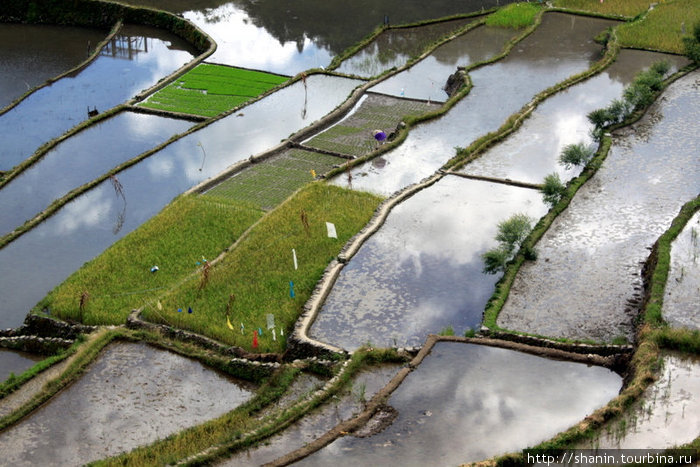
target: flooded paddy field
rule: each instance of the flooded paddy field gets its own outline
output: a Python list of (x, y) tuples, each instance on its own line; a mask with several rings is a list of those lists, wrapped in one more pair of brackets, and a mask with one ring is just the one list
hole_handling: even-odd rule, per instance
[(609, 155), (595, 176), (581, 188), (567, 209), (555, 221), (537, 245), (539, 256), (537, 261), (523, 265), (516, 278), (507, 301), (498, 319), (499, 327), (555, 337), (609, 341), (619, 337), (631, 338), (641, 295), (641, 265), (648, 257), (649, 249), (662, 232), (666, 230), (684, 202), (697, 196), (700, 177), (700, 160), (697, 156), (697, 136), (700, 132), (700, 95), (697, 91), (700, 80), (700, 73), (694, 72), (674, 82), (649, 110), (643, 119), (615, 135)]
[(671, 253), (671, 262), (668, 279), (666, 285), (663, 307), (663, 317), (671, 326), (695, 329), (700, 329), (700, 281), (700, 211), (693, 216), (679, 235), (672, 244)]
[(219, 416), (241, 404), (252, 396), (252, 386), (221, 375), (192, 360), (143, 344), (120, 343), (109, 345), (81, 378), (23, 421), (0, 434), (0, 453), (4, 462), (14, 465), (75, 465), (110, 456), (153, 441), (185, 428)]
[(391, 139), (391, 134), (395, 131), (402, 118), (410, 116), (418, 116), (437, 109), (439, 105), (417, 100), (401, 99), (373, 93), (366, 93), (346, 117), (335, 125), (304, 142), (306, 146), (351, 156), (362, 156), (374, 150), (381, 144), (372, 134), (376, 131), (382, 131)]
[(107, 32), (96, 29), (45, 25), (31, 25), (0, 23), (0, 62), (2, 66), (0, 74), (0, 110), (27, 92), (49, 80), (81, 64), (94, 49), (96, 45), (106, 37)]
[(388, 17), (391, 24), (401, 24), (468, 12), (510, 3), (506, 0), (441, 0), (426, 2), (415, 0), (384, 0), (370, 4), (362, 2), (318, 2), (314, 0), (304, 0), (287, 3), (282, 7), (275, 0), (245, 1), (200, 0), (195, 3), (160, 0), (136, 0), (129, 3), (163, 9), (181, 14), (211, 36), (217, 42), (217, 50), (208, 60), (214, 62), (288, 74), (292, 75), (313, 68), (327, 67), (333, 58), (368, 35)]
[(700, 357), (666, 351), (663, 356), (663, 366), (659, 379), (649, 386), (640, 400), (627, 410), (621, 417), (611, 420), (589, 444), (583, 444), (578, 447), (584, 448), (658, 449), (669, 448), (693, 441), (700, 432)]
[(71, 190), (100, 176), (116, 166), (165, 141), (172, 136), (185, 131), (192, 126), (191, 122), (125, 111), (91, 126), (59, 144), (41, 159), (0, 189), (0, 236), (8, 233), (47, 207), (54, 200), (63, 196)]
[(227, 467), (260, 465), (270, 462), (315, 440), (340, 423), (361, 412), (365, 407), (365, 403), (389, 382), (400, 369), (400, 365), (384, 364), (378, 366), (374, 366), (362, 371), (352, 379), (350, 388), (342, 392), (283, 431), (265, 441), (262, 445), (240, 452), (225, 460), (216, 464)]
[(437, 333), (450, 325), (458, 336), (468, 329), (479, 328), (485, 303), (491, 295), (498, 276), (483, 273), (482, 253), (496, 245), (497, 224), (516, 213), (524, 213), (537, 220), (546, 212), (539, 191), (448, 176), (416, 194), (394, 208), (383, 226), (361, 248), (343, 269), (310, 330), (313, 338), (353, 351), (368, 342), (378, 346), (420, 346), (429, 333)]
[(408, 69), (382, 81), (370, 89), (371, 91), (390, 95), (441, 102), (447, 100), (448, 95), (444, 88), (450, 75), (456, 72), (458, 67), (466, 66), (486, 60), (502, 52), (505, 43), (516, 34), (513, 30), (503, 28), (480, 26), (442, 45), (436, 49), (428, 56)]
[[(413, 128), (402, 145), (381, 156), (386, 161), (379, 169), (369, 162), (356, 167), (351, 171), (353, 188), (387, 195), (416, 182), (433, 173), (455, 154), (455, 147), (466, 147), (475, 139), (499, 128), (507, 118), (531, 100), (534, 95), (574, 74), (585, 70), (600, 57), (601, 47), (593, 41), (593, 37), (606, 28), (616, 23), (612, 21), (580, 17), (556, 13), (545, 13), (540, 25), (534, 32), (517, 44), (509, 55), (503, 59), (470, 72), (474, 87), (467, 96), (460, 101), (444, 116)], [(346, 175), (339, 175), (332, 182), (342, 186), (348, 186)], [(560, 37), (562, 40), (552, 41), (550, 37)]]
[(367, 77), (372, 77), (392, 68), (398, 68), (404, 65), (412, 58), (419, 56), (426, 47), (436, 40), (454, 33), (477, 18), (462, 19), (442, 22), (410, 28), (391, 29), (384, 31), (373, 41), (354, 55), (344, 61), (335, 71), (346, 74)]
[(622, 49), (613, 63), (599, 74), (581, 83), (568, 88), (550, 97), (540, 104), (517, 131), (463, 168), (462, 173), (534, 183), (542, 183), (546, 175), (556, 172), (564, 183), (580, 173), (580, 168), (567, 169), (557, 161), (565, 145), (583, 142), (588, 145), (594, 144), (589, 134), (593, 127), (587, 119), (587, 114), (594, 110), (606, 107), (615, 99), (620, 99), (624, 88), (631, 83), (637, 73), (657, 62), (666, 61), (671, 64), (671, 74), (688, 62), (684, 57), (645, 51)]
[(191, 47), (175, 36), (156, 29), (140, 26), (127, 25), (104, 47), (98, 57), (74, 76), (63, 78), (33, 93), (11, 110), (0, 116), (1, 135), (23, 135), (22, 138), (5, 138), (0, 157), (0, 170), (8, 170), (30, 156), (38, 147), (87, 119), (89, 110), (105, 111), (128, 100), (192, 59)]
[(451, 465), (482, 460), (498, 454), (516, 451), (536, 444), (569, 427), (617, 395), (622, 383), (620, 376), (604, 368), (568, 362), (550, 360), (510, 350), (470, 344), (437, 343), (425, 360), (414, 370), (390, 397), (386, 403), (398, 411), (398, 417), (384, 431), (367, 438), (343, 437), (294, 465), (330, 465), (337, 459), (356, 465), (400, 465), (404, 466)]
[[(329, 112), (345, 99), (358, 81), (342, 78), (314, 76), (307, 78), (307, 87), (314, 97), (307, 99), (305, 119), (299, 111), (304, 108), (305, 94), (301, 83), (297, 83), (243, 109), (243, 116), (233, 115), (218, 121), (172, 144), (137, 164), (117, 174), (123, 196), (116, 191), (111, 181), (107, 180), (64, 206), (53, 216), (0, 250), (0, 296), (4, 297), (0, 315), (0, 327), (19, 326), (30, 309), (54, 287), (59, 284), (84, 263), (153, 216), (175, 197), (200, 182), (217, 174), (232, 164), (273, 146), (294, 132)], [(276, 126), (266, 126), (272, 112), (276, 115)]]
[(17, 376), (27, 370), (43, 358), (42, 356), (24, 352), (1, 348), (0, 349), (0, 383), (6, 380), (12, 374)]

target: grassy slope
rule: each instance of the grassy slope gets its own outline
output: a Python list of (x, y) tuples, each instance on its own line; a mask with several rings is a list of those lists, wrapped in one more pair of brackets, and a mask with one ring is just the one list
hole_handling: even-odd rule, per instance
[[(53, 315), (63, 319), (82, 321), (87, 324), (123, 324), (129, 312), (162, 293), (164, 288), (171, 287), (198, 268), (196, 264), (203, 257), (211, 259), (231, 244), (251, 225), (263, 215), (261, 211), (228, 201), (194, 196), (187, 196), (177, 199), (151, 220), (113, 245), (100, 256), (86, 264), (55, 289), (36, 306), (38, 310), (48, 307)], [(79, 307), (80, 297), (85, 291), (89, 296), (81, 319)], [(151, 274), (150, 270), (156, 264), (159, 268), (158, 272)]]
[[(225, 343), (236, 345), (252, 350), (252, 330), (261, 327), (264, 332), (257, 350), (263, 352), (284, 350), (284, 339), (273, 340), (266, 328), (266, 314), (274, 313), (278, 336), (281, 328), (288, 333), (327, 265), (340, 251), (350, 237), (360, 230), (369, 220), (381, 200), (373, 195), (346, 190), (322, 183), (312, 183), (262, 219), (224, 260), (211, 268), (206, 285), (200, 290), (202, 275), (194, 276), (179, 288), (161, 299), (163, 311), (148, 307), (143, 313), (147, 319), (165, 323), (207, 335)], [(231, 293), (236, 297), (230, 309), (234, 330), (227, 328), (226, 311)], [(334, 223), (338, 233), (337, 239), (327, 237), (325, 221)], [(302, 209), (307, 215), (309, 228), (308, 235), (301, 220)], [(292, 251), (294, 247), (298, 260), (298, 270), (294, 270)], [(294, 282), (295, 298), (290, 297), (290, 281)], [(179, 308), (186, 310), (191, 307), (194, 313), (176, 312)], [(241, 322), (245, 327), (245, 335), (240, 330)]]
[(687, 36), (691, 34), (693, 25), (700, 21), (700, 3), (696, 0), (677, 0), (661, 2), (642, 19), (633, 23), (625, 24), (618, 27), (618, 37), (621, 45), (627, 47), (644, 48), (681, 54), (684, 53), (682, 41), (684, 27)]

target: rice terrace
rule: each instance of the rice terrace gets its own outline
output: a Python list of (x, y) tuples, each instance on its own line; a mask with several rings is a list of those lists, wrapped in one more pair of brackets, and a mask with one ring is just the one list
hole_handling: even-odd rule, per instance
[(0, 465), (424, 466), (569, 464), (696, 465), (700, 440), (700, 4), (697, 0), (463, 0), (347, 2), (248, 0), (11, 0), (0, 7)]

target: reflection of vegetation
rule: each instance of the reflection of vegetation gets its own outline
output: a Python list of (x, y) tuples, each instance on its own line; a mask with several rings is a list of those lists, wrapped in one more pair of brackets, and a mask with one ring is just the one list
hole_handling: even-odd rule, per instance
[(206, 64), (201, 64), (152, 96), (140, 105), (151, 108), (207, 116), (213, 116), (242, 104), (262, 94), (287, 80), (288, 78), (268, 73), (225, 66)]
[[(511, 259), (531, 230), (532, 220), (529, 216), (521, 213), (514, 215), (498, 224), (498, 232), (496, 236), (499, 245), (483, 254), (484, 266), (483, 271), (488, 274), (494, 274), (504, 270), (507, 262)], [(533, 251), (530, 256), (534, 255)]]
[(517, 29), (528, 26), (533, 24), (536, 16), (540, 9), (536, 3), (516, 3), (505, 6), (489, 16), (486, 21), (486, 25), (491, 26)]

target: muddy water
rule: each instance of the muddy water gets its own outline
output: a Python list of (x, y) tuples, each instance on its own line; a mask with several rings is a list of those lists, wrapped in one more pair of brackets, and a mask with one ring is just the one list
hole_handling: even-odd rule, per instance
[(567, 209), (555, 221), (537, 245), (539, 256), (537, 262), (525, 264), (517, 276), (498, 322), (504, 328), (551, 336), (609, 341), (619, 336), (630, 337), (633, 331), (633, 321), (641, 295), (641, 264), (647, 257), (653, 243), (668, 227), (683, 203), (697, 196), (700, 177), (700, 161), (697, 151), (700, 128), (700, 73), (694, 72), (673, 83), (639, 123), (615, 136), (609, 155), (596, 175), (583, 186)]
[(517, 132), (486, 152), (478, 159), (466, 166), (461, 172), (533, 183), (542, 183), (545, 176), (556, 172), (564, 182), (581, 172), (579, 168), (567, 169), (557, 161), (564, 146), (582, 142), (588, 145), (594, 144), (589, 134), (592, 126), (587, 119), (587, 114), (594, 110), (608, 106), (615, 99), (621, 99), (624, 87), (631, 82), (636, 74), (654, 63), (665, 60), (672, 64), (672, 72), (688, 63), (684, 57), (637, 50), (621, 50), (615, 62), (599, 74), (579, 84), (569, 88), (549, 98), (534, 111)]
[(585, 448), (663, 449), (681, 445), (693, 441), (700, 432), (700, 357), (670, 352), (664, 355), (663, 368), (659, 377), (645, 392), (641, 399), (624, 414), (622, 419), (618, 418), (608, 423), (599, 436), (590, 441), (590, 445), (579, 446)]
[(449, 97), (444, 90), (448, 77), (457, 71), (457, 66), (465, 66), (485, 60), (500, 53), (506, 41), (513, 37), (515, 32), (509, 29), (481, 26), (439, 47), (427, 57), (407, 70), (391, 77), (374, 86), (371, 91), (398, 96), (436, 101), (444, 101)]
[(71, 69), (86, 60), (88, 55), (88, 46), (91, 50), (106, 36), (106, 32), (95, 29), (41, 25), (27, 25), (0, 23), (0, 62), (2, 66), (0, 73), (0, 109), (30, 90), (50, 79)]
[(398, 410), (398, 416), (391, 426), (369, 438), (343, 437), (295, 465), (329, 465), (341, 455), (345, 464), (358, 465), (446, 466), (482, 460), (498, 454), (519, 450), (536, 444), (569, 427), (617, 395), (622, 383), (621, 378), (607, 369), (580, 364), (546, 359), (508, 350), (470, 344), (438, 343), (431, 353), (391, 396), (387, 403)]
[[(192, 59), (192, 55), (183, 41), (160, 30), (137, 26), (125, 26), (112, 42), (107, 44), (98, 58), (74, 76), (64, 78), (35, 92), (10, 111), (0, 116), (0, 124), (3, 146), (0, 150), (0, 170), (8, 170), (29, 156), (43, 143), (58, 136), (88, 118), (87, 111), (96, 107), (98, 111), (104, 111), (126, 101)], [(22, 135), (21, 139), (13, 135)]]
[(481, 254), (496, 244), (495, 238), (498, 223), (516, 213), (524, 213), (537, 219), (547, 211), (537, 191), (471, 180), (450, 176), (396, 206), (380, 230), (367, 241), (342, 271), (311, 329), (311, 337), (352, 350), (368, 342), (381, 346), (421, 345), (428, 333), (436, 333), (451, 325), (457, 335), (479, 326), (485, 303), (492, 293), (497, 276), (482, 273), (483, 264)]
[(238, 453), (217, 465), (222, 465), (227, 467), (261, 465), (297, 449), (318, 438), (341, 422), (362, 411), (364, 401), (368, 400), (388, 383), (399, 370), (400, 366), (387, 364), (365, 370), (359, 373), (352, 381), (349, 390), (335, 396), (318, 409), (306, 415), (299, 421), (282, 432), (266, 440), (263, 445)]
[(31, 367), (37, 362), (44, 358), (41, 356), (24, 352), (16, 351), (2, 348), (4, 349), (0, 349), (0, 382), (4, 381), (12, 374), (17, 376), (19, 375)]
[(76, 465), (113, 455), (151, 442), (187, 427), (209, 420), (233, 409), (251, 397), (253, 388), (212, 371), (199, 363), (143, 344), (121, 343), (110, 345), (79, 380), (23, 421), (0, 435), (0, 451), (3, 461), (10, 465)]
[(190, 122), (130, 112), (123, 112), (111, 118), (89, 128), (61, 143), (37, 163), (32, 166), (0, 190), (0, 235), (6, 234), (43, 210), (54, 200), (64, 195), (69, 191), (101, 175), (123, 162), (132, 158), (166, 140), (173, 135), (187, 130), (193, 124)]
[[(511, 114), (523, 107), (534, 95), (569, 76), (587, 69), (600, 55), (601, 47), (591, 39), (602, 30), (615, 23), (611, 21), (573, 16), (556, 13), (546, 13), (536, 31), (519, 43), (506, 58), (490, 65), (482, 67), (470, 73), (474, 86), (469, 95), (464, 98), (443, 117), (413, 128), (402, 145), (384, 155), (385, 164), (378, 168), (369, 163), (356, 167), (352, 173), (352, 188), (386, 194), (390, 194), (397, 190), (420, 180), (431, 174), (455, 155), (455, 147), (466, 147), (476, 138), (499, 128)], [(337, 185), (348, 186), (343, 175), (333, 180)], [(550, 39), (557, 36), (556, 42)]]
[[(52, 217), (0, 250), (0, 327), (15, 327), (21, 324), (28, 311), (54, 287), (63, 281), (86, 261), (99, 254), (114, 242), (153, 216), (176, 196), (199, 182), (218, 173), (231, 164), (273, 146), (294, 132), (326, 114), (343, 101), (357, 84), (355, 80), (317, 76), (307, 78), (308, 93), (306, 119), (302, 118), (304, 92), (302, 84), (296, 83), (242, 110), (243, 116), (231, 115), (171, 145), (138, 164), (118, 174), (118, 179), (123, 187), (124, 200), (117, 194), (109, 179), (63, 207)], [(275, 115), (275, 125), (270, 125), (270, 115)]]
[(700, 282), (700, 211), (693, 216), (684, 229), (674, 241), (671, 250), (671, 264), (668, 277), (663, 304), (663, 317), (671, 326), (684, 327), (695, 329), (700, 328)]
[(418, 0), (384, 0), (369, 2), (319, 2), (315, 0), (299, 0), (282, 4), (275, 0), (240, 1), (210, 0), (185, 1), (181, 0), (133, 0), (128, 3), (155, 7), (181, 14), (212, 36), (217, 43), (217, 50), (210, 61), (267, 70), (287, 74), (295, 74), (306, 69), (329, 65), (331, 59), (369, 34), (388, 17), (391, 24), (398, 24), (470, 12), (510, 2), (502, 0), (436, 0), (429, 2)]
[(390, 29), (383, 32), (364, 48), (346, 60), (335, 70), (341, 73), (366, 77), (376, 76), (387, 70), (403, 66), (412, 58), (419, 56), (429, 44), (445, 36), (452, 34), (459, 29), (476, 20), (476, 18), (468, 18), (437, 23), (410, 28)]

